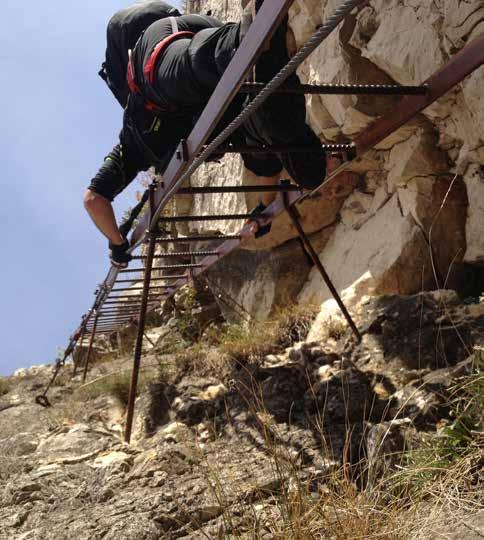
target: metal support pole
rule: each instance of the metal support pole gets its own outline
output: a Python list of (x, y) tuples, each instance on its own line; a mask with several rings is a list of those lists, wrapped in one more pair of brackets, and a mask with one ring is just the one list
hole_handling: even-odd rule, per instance
[(318, 256), (304, 230), (300, 223), (297, 211), (293, 206), (287, 206), (286, 210), (291, 219), (292, 222), (298, 233), (298, 234), (306, 249), (308, 254), (315, 265), (330, 291), (349, 325), (359, 343), (361, 340), (361, 335), (353, 320), (326, 271), (323, 266)]
[[(138, 326), (131, 382), (128, 401), (125, 433), (124, 440), (129, 444), (131, 437), (137, 387), (141, 360), (143, 339), (145, 330), (146, 316), (148, 305), (148, 299), (150, 288), (151, 276), (156, 245), (156, 234), (149, 231), (149, 243), (146, 261), (143, 287), (142, 300), (138, 322)], [(150, 212), (153, 213), (154, 209), (154, 185), (150, 184)]]
[(97, 311), (95, 316), (94, 323), (88, 350), (86, 357), (84, 368), (83, 377), (82, 381), (85, 382), (86, 380), (88, 368), (94, 342), (99, 315), (99, 312)]
[[(77, 345), (77, 349), (80, 355), (80, 353), (82, 349), (82, 345), (86, 331), (87, 323), (82, 327), (80, 338)], [(80, 363), (76, 362), (75, 358), (76, 350), (73, 354), (73, 360), (74, 366), (73, 370), (72, 377), (76, 377), (78, 366), (79, 368), (79, 364)]]

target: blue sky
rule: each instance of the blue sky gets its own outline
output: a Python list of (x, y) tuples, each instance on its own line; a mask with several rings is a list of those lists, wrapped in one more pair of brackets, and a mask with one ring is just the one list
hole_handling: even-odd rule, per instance
[[(0, 222), (3, 239), (0, 272), (1, 302), (0, 347), (0, 375), (11, 374), (16, 368), (54, 361), (57, 347), (65, 347), (69, 336), (78, 325), (81, 316), (91, 305), (96, 284), (103, 280), (109, 267), (107, 256), (107, 241), (94, 228), (82, 206), (83, 191), (116, 141), (122, 118), (122, 110), (97, 74), (104, 55), (106, 24), (113, 12), (134, 2), (121, 0), (84, 0), (80, 3), (52, 0), (19, 4), (18, 0), (2, 0), (2, 23), (0, 31), (0, 93), (2, 108), (2, 126), (0, 140), (2, 203), (0, 207)], [(142, 189), (136, 181), (134, 186), (117, 198), (115, 205), (118, 215), (134, 202), (136, 190)]]

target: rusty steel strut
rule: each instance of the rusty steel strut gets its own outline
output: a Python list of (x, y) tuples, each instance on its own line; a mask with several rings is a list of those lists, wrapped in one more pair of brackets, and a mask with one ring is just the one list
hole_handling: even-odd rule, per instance
[(97, 325), (99, 317), (99, 311), (97, 311), (95, 315), (90, 341), (88, 349), (85, 360), (83, 375), (82, 381), (85, 382), (86, 380), (88, 369), (89, 364), (95, 338)]
[(75, 353), (77, 350), (78, 356), (81, 354), (83, 341), (85, 336), (87, 326), (87, 322), (86, 325), (83, 325), (80, 336), (79, 341), (78, 340), (76, 351), (73, 352), (73, 369), (72, 378), (76, 377), (79, 362), (77, 362), (75, 357)]
[[(124, 436), (125, 442), (129, 443), (131, 439), (132, 427), (134, 415), (135, 402), (141, 361), (143, 339), (145, 332), (146, 315), (149, 301), (150, 286), (152, 269), (153, 265), (156, 246), (156, 234), (152, 232), (149, 235), (149, 242), (147, 256), (145, 266), (142, 299), (138, 321), (138, 325), (131, 381), (128, 400), (127, 409), (125, 432)], [(154, 199), (155, 185), (151, 183), (149, 197), (150, 213), (154, 213)]]
[(361, 342), (361, 335), (337, 290), (321, 262), (319, 257), (313, 247), (300, 222), (299, 214), (295, 206), (290, 205), (286, 194), (284, 192), (283, 197), (286, 211), (290, 218), (297, 232), (299, 237), (303, 244), (307, 254), (314, 264), (323, 279), (344, 316), (354, 335), (357, 341)]

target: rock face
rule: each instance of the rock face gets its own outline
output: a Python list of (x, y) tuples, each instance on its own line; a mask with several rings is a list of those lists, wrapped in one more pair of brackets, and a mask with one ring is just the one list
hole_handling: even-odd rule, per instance
[[(357, 299), (369, 294), (391, 293), (404, 294), (449, 285), (460, 288), (463, 284), (462, 264), (482, 265), (484, 254), (481, 231), (484, 214), (484, 193), (481, 167), (484, 163), (484, 109), (480, 90), (483, 83), (484, 69), (480, 68), (448, 94), (389, 137), (352, 167), (353, 172), (336, 179), (314, 200), (306, 202), (299, 207), (304, 228), (311, 234), (325, 266), (343, 295)], [(469, 41), (484, 31), (484, 6), (477, 0), (461, 3), (453, 1), (416, 3), (405, 0), (370, 0), (348, 18), (310, 57), (297, 71), (304, 83), (421, 84)], [(379, 116), (389, 114), (398, 101), (398, 97), (313, 95), (307, 97), (307, 120), (322, 141), (348, 142)], [(301, 46), (321, 23), (334, 12), (339, 4), (336, 0), (296, 0), (289, 11), (289, 21), (297, 47)], [(248, 256), (254, 269), (230, 288), (237, 301), (260, 315), (261, 311), (253, 300), (254, 290), (262, 286), (273, 291), (289, 281), (287, 274), (265, 271), (269, 258)], [(203, 166), (192, 181), (196, 185), (253, 183), (255, 179), (245, 170), (237, 156), (223, 158), (221, 163)], [(289, 242), (296, 234), (287, 218), (283, 216), (276, 220), (270, 234), (245, 246), (251, 250), (272, 250), (271, 261), (277, 268), (287, 255), (276, 247), (286, 243), (296, 249), (297, 244)], [(196, 197), (185, 207), (194, 213), (244, 212), (258, 204), (253, 198), (212, 196)], [(322, 304), (330, 297), (317, 272), (311, 271), (305, 284), (301, 278), (305, 273), (303, 259), (296, 257), (291, 288), (300, 290), (299, 301)], [(238, 20), (241, 2), (233, 0), (223, 3), (206, 0), (187, 2), (189, 12), (211, 12), (224, 20)], [(265, 296), (263, 312), (268, 314), (280, 300), (269, 292)], [(208, 230), (236, 231), (237, 223), (203, 225)], [(238, 255), (220, 266), (228, 271), (244, 257)]]
[[(348, 339), (344, 329), (337, 338), (334, 327), (326, 339), (295, 343), (290, 340), (275, 353), (243, 366), (234, 361), (226, 370), (210, 366), (202, 348), (190, 368), (168, 381), (158, 371), (170, 355), (142, 358), (145, 370), (152, 359), (152, 384), (138, 396), (134, 444), (123, 444), (107, 385), (100, 396), (85, 397), (77, 381), (65, 376), (55, 384), (50, 395), (53, 407), (45, 410), (34, 404), (34, 397), (49, 379), (50, 367), (44, 366), (14, 374), (0, 399), (0, 539), (129, 539), (270, 538), (284, 538), (286, 503), (280, 494), (304, 493), (303, 501), (321, 501), (315, 508), (320, 514), (328, 507), (320, 497), (340, 484), (335, 481), (338, 470), (346, 477), (354, 465), (359, 483), (377, 486), (384, 470), (398, 463), (398, 454), (413, 438), (426, 436), (456, 420), (449, 410), (449, 400), (455, 399), (457, 382), (471, 373), (484, 344), (484, 302), (463, 305), (452, 290), (406, 296), (385, 296), (360, 305), (355, 318), (365, 334), (360, 345)], [(131, 356), (111, 356), (108, 372), (117, 373), (130, 364)], [(87, 384), (95, 384), (107, 366), (94, 363)], [(341, 520), (347, 513), (348, 507), (335, 511)], [(273, 516), (260, 523), (261, 514)], [(454, 522), (441, 526), (444, 533)], [(470, 477), (463, 475), (462, 482), (470, 483)], [(401, 538), (415, 538), (412, 532)]]

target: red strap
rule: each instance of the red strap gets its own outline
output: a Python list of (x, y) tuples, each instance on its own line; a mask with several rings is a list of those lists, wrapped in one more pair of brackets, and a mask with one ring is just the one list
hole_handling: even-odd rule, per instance
[[(193, 32), (186, 31), (183, 31), (172, 34), (161, 41), (156, 45), (153, 51), (144, 68), (144, 74), (145, 78), (149, 81), (149, 83), (153, 84), (154, 80), (156, 64), (160, 56), (171, 43), (179, 39), (190, 38), (194, 36)], [(129, 74), (129, 67), (128, 72)], [(129, 84), (129, 78), (128, 81)]]
[(127, 71), (127, 80), (128, 86), (131, 92), (135, 94), (139, 92), (139, 88), (135, 81), (134, 73), (134, 69), (132, 59), (130, 58), (128, 62)]
[(145, 105), (146, 110), (157, 113), (167, 112), (166, 110), (161, 107), (160, 107), (151, 101), (150, 100), (146, 100)]

